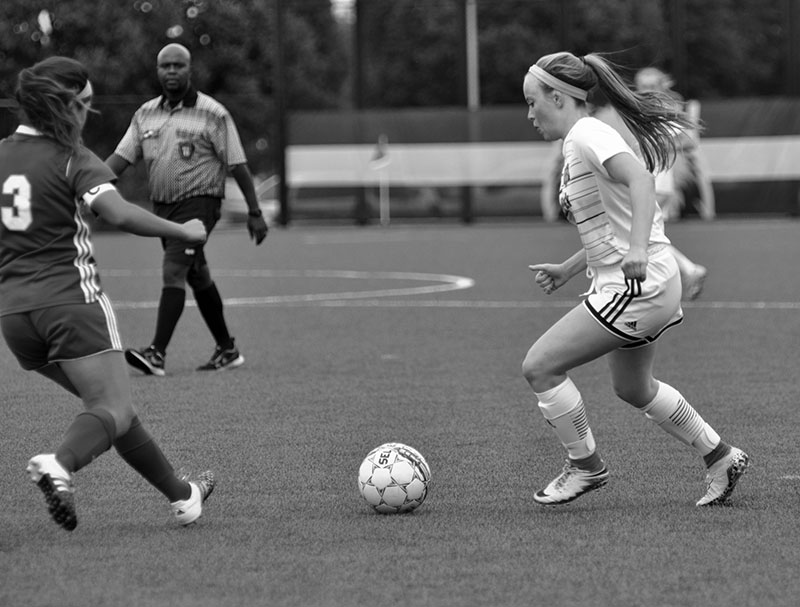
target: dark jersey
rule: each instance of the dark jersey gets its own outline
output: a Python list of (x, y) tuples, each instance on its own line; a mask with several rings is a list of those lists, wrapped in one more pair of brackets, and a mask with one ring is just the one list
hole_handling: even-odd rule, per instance
[(93, 188), (114, 181), (115, 175), (96, 155), (83, 146), (75, 153), (25, 127), (21, 127), (13, 135), (0, 141), (0, 284), (0, 315), (28, 311), (61, 304), (90, 303), (96, 301), (101, 291), (89, 226), (82, 214), (82, 196)]

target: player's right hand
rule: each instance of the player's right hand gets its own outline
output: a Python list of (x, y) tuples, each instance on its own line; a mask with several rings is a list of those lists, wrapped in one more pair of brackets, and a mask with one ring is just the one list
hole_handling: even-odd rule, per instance
[(184, 229), (186, 236), (185, 240), (190, 243), (198, 244), (205, 242), (207, 235), (205, 226), (201, 220), (197, 219), (192, 219), (181, 225)]
[(560, 265), (556, 264), (534, 264), (527, 267), (535, 273), (535, 282), (547, 295), (551, 294), (561, 286), (569, 279), (564, 274)]

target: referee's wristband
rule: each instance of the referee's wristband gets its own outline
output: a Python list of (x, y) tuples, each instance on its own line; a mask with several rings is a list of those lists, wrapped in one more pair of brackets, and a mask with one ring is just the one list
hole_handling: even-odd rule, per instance
[(253, 210), (249, 210), (248, 212), (248, 216), (250, 217), (259, 218), (257, 217), (262, 217), (262, 210), (260, 209), (257, 209)]

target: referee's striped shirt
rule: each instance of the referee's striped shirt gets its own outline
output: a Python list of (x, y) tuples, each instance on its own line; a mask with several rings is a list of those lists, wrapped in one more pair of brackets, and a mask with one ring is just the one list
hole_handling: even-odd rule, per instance
[(231, 115), (223, 105), (204, 93), (191, 89), (175, 107), (170, 107), (164, 95), (147, 101), (136, 111), (125, 134), (115, 150), (116, 154), (132, 164), (143, 157), (147, 166), (151, 200), (162, 203), (171, 203), (198, 196), (224, 197), (225, 181), (229, 167), (245, 163), (246, 157), (239, 135)]

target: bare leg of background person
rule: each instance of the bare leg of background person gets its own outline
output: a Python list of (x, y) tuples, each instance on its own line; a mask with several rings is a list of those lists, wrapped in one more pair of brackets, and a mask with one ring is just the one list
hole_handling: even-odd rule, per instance
[(715, 196), (712, 183), (708, 176), (708, 172), (701, 154), (696, 150), (693, 159), (695, 163), (696, 176), (699, 193), (699, 203), (697, 209), (700, 216), (703, 220), (712, 220), (716, 217), (715, 204)]
[(684, 297), (689, 300), (694, 300), (701, 294), (707, 273), (707, 269), (703, 266), (694, 262), (673, 246), (672, 251), (678, 265), (683, 286)]

